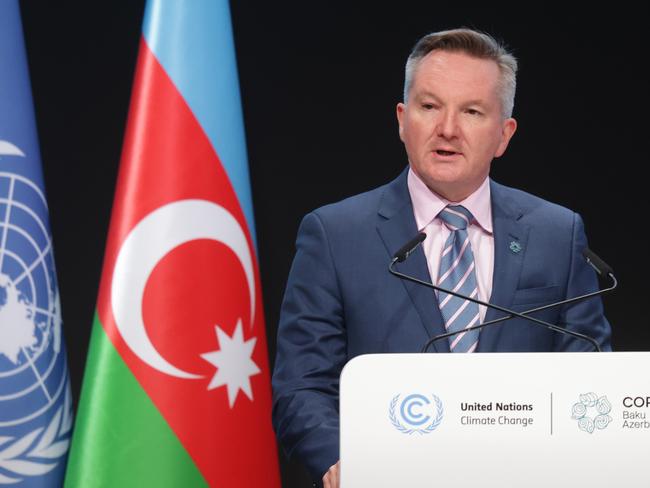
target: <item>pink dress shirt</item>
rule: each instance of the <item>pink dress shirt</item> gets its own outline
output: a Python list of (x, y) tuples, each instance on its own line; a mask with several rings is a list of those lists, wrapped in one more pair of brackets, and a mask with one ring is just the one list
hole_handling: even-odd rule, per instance
[[(475, 260), (475, 267), (478, 286), (479, 300), (488, 301), (491, 295), (494, 260), (494, 243), (492, 221), (489, 178), (485, 180), (477, 190), (461, 202), (451, 202), (431, 191), (413, 171), (409, 169), (407, 181), (417, 227), (419, 231), (426, 233), (427, 237), (423, 244), (423, 248), (428, 265), (429, 272), (433, 282), (437, 283), (440, 258), (444, 244), (451, 232), (436, 215), (448, 204), (464, 206), (471, 212), (475, 219), (468, 228), (468, 232)], [(479, 310), (481, 322), (485, 319), (486, 307), (480, 306)]]

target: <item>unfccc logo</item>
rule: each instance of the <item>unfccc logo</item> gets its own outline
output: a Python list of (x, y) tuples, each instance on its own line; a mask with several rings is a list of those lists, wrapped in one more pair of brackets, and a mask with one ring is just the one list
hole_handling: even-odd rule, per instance
[(417, 393), (406, 395), (400, 402), (400, 394), (394, 396), (390, 402), (389, 413), (389, 419), (394, 427), (401, 432), (405, 434), (412, 434), (416, 432), (420, 434), (428, 434), (437, 428), (442, 421), (444, 412), (442, 403), (439, 397), (433, 394), (427, 396)]

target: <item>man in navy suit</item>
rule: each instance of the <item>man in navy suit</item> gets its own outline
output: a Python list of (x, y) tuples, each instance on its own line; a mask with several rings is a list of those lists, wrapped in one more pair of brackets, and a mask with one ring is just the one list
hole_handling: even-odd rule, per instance
[[(428, 235), (423, 245), (400, 266), (401, 271), (426, 281), (442, 283), (455, 264), (445, 264), (444, 256), (451, 251), (456, 228), (441, 218), (443, 209), (461, 210), (468, 223), (456, 265), (463, 259), (468, 263), (457, 287), (470, 282), (473, 297), (520, 311), (598, 289), (596, 274), (581, 256), (587, 242), (581, 218), (574, 212), (518, 190), (499, 185), (488, 178), (492, 160), (503, 155), (518, 125), (511, 116), (514, 103), (517, 64), (515, 58), (489, 36), (466, 28), (426, 35), (417, 43), (407, 61), (404, 100), (396, 106), (400, 137), (405, 146), (410, 165), (394, 181), (374, 190), (316, 210), (303, 219), (298, 234), (296, 255), (292, 266), (282, 308), (273, 381), (274, 399), (273, 424), (289, 455), (298, 457), (325, 487), (338, 487), (339, 431), (338, 398), (340, 372), (347, 361), (361, 353), (418, 352), (430, 337), (445, 332), (471, 302), (463, 303), (451, 318), (440, 311), (447, 303), (432, 290), (391, 276), (386, 269), (394, 253), (420, 230)], [(593, 347), (587, 342), (556, 333), (519, 318), (483, 329), (461, 349), (455, 338), (434, 343), (431, 352), (587, 351)], [(549, 309), (535, 315), (540, 319), (595, 338), (604, 349), (609, 349), (610, 328), (598, 298), (567, 307)], [(499, 312), (479, 307), (464, 327), (499, 317)]]

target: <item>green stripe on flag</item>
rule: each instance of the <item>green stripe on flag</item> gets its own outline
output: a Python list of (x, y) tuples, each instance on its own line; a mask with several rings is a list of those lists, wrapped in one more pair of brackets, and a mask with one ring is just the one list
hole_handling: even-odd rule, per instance
[(206, 482), (189, 455), (155, 406), (130, 371), (106, 335), (96, 314), (93, 326), (84, 380), (64, 486), (69, 488), (118, 487), (190, 487), (207, 486)]

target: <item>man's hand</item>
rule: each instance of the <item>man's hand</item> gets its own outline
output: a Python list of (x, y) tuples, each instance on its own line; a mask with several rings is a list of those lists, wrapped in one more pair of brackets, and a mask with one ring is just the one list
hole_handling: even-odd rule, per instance
[(330, 467), (323, 477), (323, 488), (339, 488), (340, 484), (340, 459), (336, 464)]

